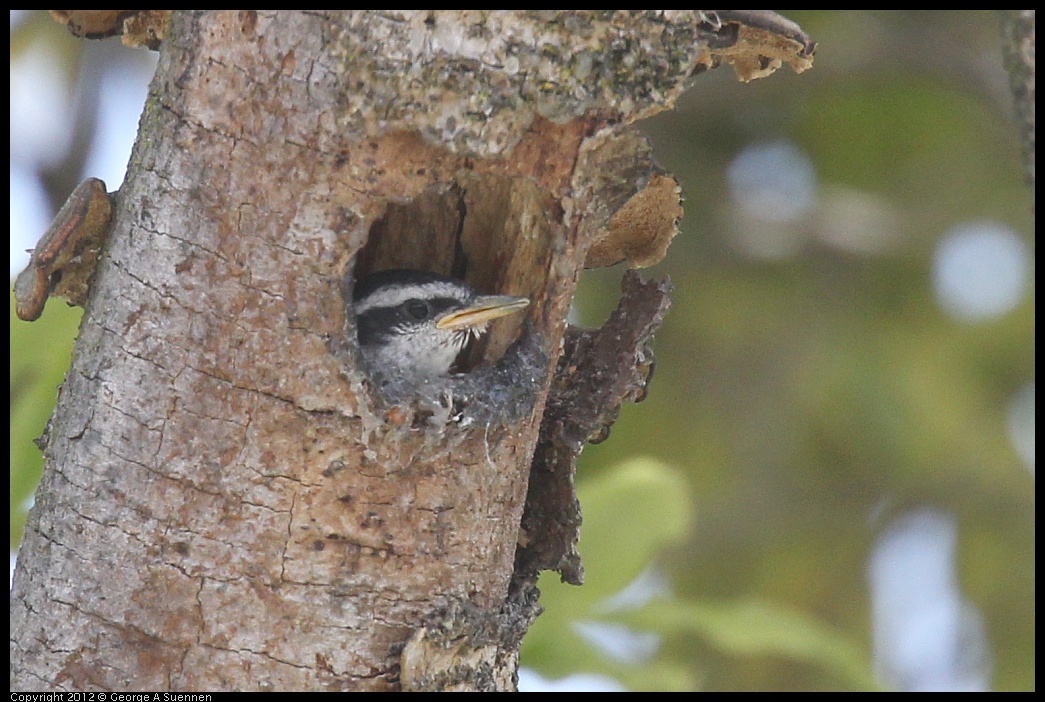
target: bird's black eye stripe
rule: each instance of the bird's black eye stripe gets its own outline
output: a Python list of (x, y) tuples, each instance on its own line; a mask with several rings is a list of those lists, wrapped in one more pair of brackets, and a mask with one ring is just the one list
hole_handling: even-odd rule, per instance
[(361, 346), (369, 346), (383, 343), (394, 334), (394, 328), (397, 312), (394, 308), (373, 308), (358, 316), (356, 322), (358, 339)]
[(438, 317), (452, 309), (460, 306), (460, 302), (450, 297), (427, 300), (412, 299), (393, 307), (373, 307), (357, 316), (356, 322), (359, 342), (363, 345), (378, 344), (398, 333), (402, 334), (404, 329)]

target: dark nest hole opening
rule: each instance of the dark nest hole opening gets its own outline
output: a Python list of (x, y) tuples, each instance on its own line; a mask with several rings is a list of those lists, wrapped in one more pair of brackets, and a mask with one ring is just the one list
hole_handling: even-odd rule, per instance
[(464, 173), (447, 185), (431, 187), (412, 200), (389, 202), (383, 215), (370, 226), (367, 241), (356, 256), (353, 275), (348, 287), (349, 318), (354, 319), (351, 290), (355, 283), (383, 270), (411, 269), (458, 278), (482, 293), (529, 297), (531, 304), (526, 311), (493, 321), (487, 333), (471, 343), (458, 360), (457, 369), (465, 372), (497, 362), (520, 335), (528, 319), (532, 325), (541, 318), (551, 259), (553, 222), (560, 221), (549, 197), (543, 195), (530, 180), (499, 175)]

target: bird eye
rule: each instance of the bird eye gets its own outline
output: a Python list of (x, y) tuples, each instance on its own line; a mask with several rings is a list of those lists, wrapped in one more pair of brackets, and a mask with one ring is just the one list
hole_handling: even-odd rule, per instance
[(415, 319), (422, 320), (428, 318), (430, 313), (428, 304), (423, 301), (414, 299), (405, 303), (405, 307), (408, 314)]

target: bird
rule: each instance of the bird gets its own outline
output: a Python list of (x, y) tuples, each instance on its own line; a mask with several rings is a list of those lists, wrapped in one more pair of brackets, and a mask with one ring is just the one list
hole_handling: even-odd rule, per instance
[(406, 269), (393, 269), (375, 273), (357, 282), (352, 290), (359, 349), (369, 370), (388, 376), (416, 378), (432, 378), (450, 375), (457, 357), (469, 342), (483, 334), (492, 320), (512, 314), (527, 307), (531, 301), (525, 297), (483, 294), (462, 281), (435, 273)]

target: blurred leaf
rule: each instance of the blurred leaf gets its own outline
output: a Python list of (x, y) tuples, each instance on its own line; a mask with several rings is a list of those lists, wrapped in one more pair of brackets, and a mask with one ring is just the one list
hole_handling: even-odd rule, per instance
[[(679, 471), (650, 458), (636, 458), (579, 485), (578, 492), (584, 517), (579, 546), (585, 569), (585, 585), (580, 588), (562, 585), (554, 574), (545, 574), (540, 578), (541, 603), (545, 610), (524, 639), (522, 662), (546, 675), (559, 677), (573, 671), (603, 672), (621, 679), (622, 665), (604, 660), (574, 629), (576, 622), (599, 619), (598, 604), (624, 588), (649, 566), (651, 557), (667, 546), (680, 542), (690, 530), (693, 519), (693, 508), (686, 483)], [(691, 678), (680, 669), (672, 673), (662, 671), (664, 684), (670, 679)]]
[(639, 631), (702, 639), (729, 656), (765, 655), (787, 658), (826, 668), (854, 689), (873, 690), (879, 687), (870, 666), (868, 654), (848, 638), (794, 609), (753, 598), (729, 605), (678, 599), (652, 601), (626, 612), (609, 612), (604, 601), (632, 583), (658, 553), (677, 543), (689, 532), (695, 514), (679, 472), (651, 458), (633, 459), (577, 488), (585, 518), (580, 547), (586, 570), (586, 584), (579, 589), (561, 585), (552, 578), (541, 578), (542, 603), (546, 609), (524, 641), (522, 663), (554, 678), (577, 670), (611, 675), (633, 690), (692, 690), (696, 686), (692, 664), (684, 666), (661, 655), (647, 661), (601, 653), (580, 632), (579, 623), (615, 621)]
[(685, 479), (680, 472), (657, 460), (643, 457), (630, 460), (610, 473), (578, 485), (578, 494), (583, 510), (583, 522), (579, 547), (583, 558), (586, 576), (582, 592), (586, 601), (600, 600), (617, 592), (637, 578), (649, 565), (651, 556), (667, 546), (681, 542), (690, 531), (693, 520), (693, 505)]
[(732, 604), (714, 604), (703, 602), (659, 601), (614, 618), (640, 629), (668, 633), (699, 636), (724, 653), (732, 655), (752, 655), (785, 657), (828, 668), (856, 690), (879, 690), (880, 686), (869, 663), (871, 656), (846, 636), (800, 612), (755, 598), (748, 598)]

